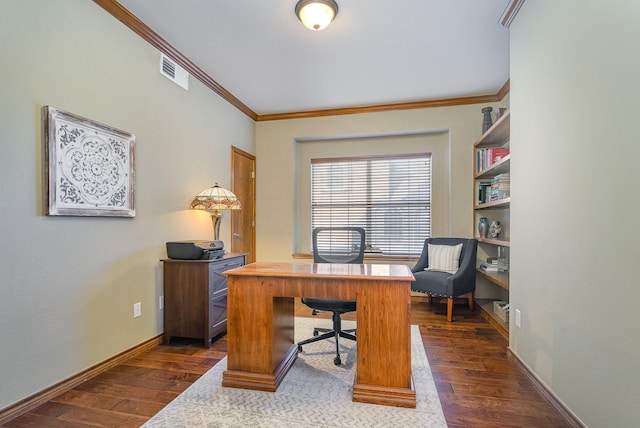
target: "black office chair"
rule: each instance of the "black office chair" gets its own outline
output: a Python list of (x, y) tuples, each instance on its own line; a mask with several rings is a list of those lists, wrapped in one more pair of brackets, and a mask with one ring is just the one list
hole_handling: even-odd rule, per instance
[[(312, 234), (314, 263), (339, 263), (362, 264), (364, 260), (365, 240), (365, 229), (358, 227), (320, 227), (314, 229)], [(313, 309), (312, 314), (316, 315), (319, 311), (329, 311), (333, 313), (333, 329), (314, 328), (313, 337), (298, 343), (298, 349), (301, 353), (303, 345), (325, 339), (335, 337), (336, 345), (336, 356), (333, 361), (336, 366), (341, 364), (339, 341), (340, 337), (356, 341), (355, 329), (341, 330), (341, 314), (356, 311), (356, 301), (350, 300), (332, 300), (312, 298), (302, 298), (302, 303)], [(325, 334), (319, 335), (319, 331)]]
[[(429, 238), (425, 240), (422, 254), (415, 266), (411, 269), (415, 278), (411, 286), (412, 291), (416, 291), (427, 294), (431, 303), (431, 295), (447, 297), (447, 320), (451, 323), (454, 298), (467, 294), (469, 307), (472, 312), (474, 305), (473, 300), (476, 283), (476, 258), (478, 241), (474, 239), (456, 238), (444, 237), (446, 238)], [(429, 258), (429, 245), (451, 248), (461, 244), (462, 246), (455, 273), (439, 270), (426, 270), (432, 267), (434, 263)]]

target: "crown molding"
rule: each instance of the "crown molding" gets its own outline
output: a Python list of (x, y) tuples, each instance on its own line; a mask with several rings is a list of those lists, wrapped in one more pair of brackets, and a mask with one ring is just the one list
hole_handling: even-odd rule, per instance
[(500, 24), (508, 28), (518, 13), (522, 5), (524, 4), (525, 0), (510, 0), (502, 16), (499, 21)]
[(265, 114), (259, 114), (256, 121), (267, 121), (293, 119), (309, 118), (353, 114), (390, 111), (427, 108), (456, 106), (472, 104), (500, 102), (509, 91), (509, 80), (497, 93), (492, 95), (487, 95), (416, 101), (410, 102), (382, 104), (318, 110)]
[(238, 109), (252, 119), (256, 120), (257, 114), (218, 83), (189, 59), (165, 40), (157, 33), (115, 0), (92, 0), (97, 4), (153, 46), (176, 62), (202, 83)]
[(496, 96), (498, 99), (498, 101), (502, 100), (510, 91), (510, 80), (509, 78), (496, 94)]

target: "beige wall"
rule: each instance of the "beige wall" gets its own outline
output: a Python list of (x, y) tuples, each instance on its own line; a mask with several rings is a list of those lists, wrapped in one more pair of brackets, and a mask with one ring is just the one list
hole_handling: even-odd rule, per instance
[[(306, 174), (295, 167), (300, 145), (313, 143), (322, 147), (318, 150), (328, 156), (331, 152), (355, 155), (372, 154), (397, 150), (406, 153), (420, 151), (434, 151), (434, 180), (438, 179), (438, 188), (434, 189), (439, 205), (434, 214), (437, 219), (433, 234), (471, 237), (473, 233), (472, 202), (473, 142), (480, 136), (482, 119), (481, 108), (486, 105), (470, 105), (464, 106), (374, 113), (317, 118), (262, 122), (256, 123), (256, 151), (258, 160), (257, 183), (257, 256), (259, 261), (291, 261), (292, 254), (297, 251), (304, 252), (308, 243), (296, 240), (296, 219), (302, 209), (296, 207), (296, 174)], [(387, 140), (401, 134), (405, 144), (390, 148)], [(300, 223), (304, 224), (304, 212), (302, 212)]]
[(511, 176), (513, 191), (511, 215), (511, 308), (522, 310), (522, 327), (518, 329), (511, 322), (510, 347), (588, 427), (640, 427), (640, 371), (638, 367), (640, 320), (640, 281), (638, 277), (640, 230), (640, 207), (638, 171), (640, 152), (637, 121), (640, 116), (640, 3), (624, 0), (538, 0), (526, 2), (511, 26)]
[[(162, 312), (158, 310), (158, 298), (162, 292), (162, 272), (159, 259), (165, 257), (165, 241), (214, 238), (208, 214), (186, 210), (192, 196), (217, 181), (227, 187), (230, 181), (230, 145), (254, 153), (254, 122), (192, 78), (188, 93), (159, 74), (159, 53), (91, 1), (51, 0), (0, 0), (0, 169), (0, 345), (0, 409), (148, 339), (162, 332)], [(40, 108), (48, 104), (136, 134), (136, 218), (130, 218), (46, 217), (43, 213), (43, 158)], [(220, 236), (229, 243), (229, 218), (225, 213)], [(133, 303), (142, 302), (142, 317), (133, 319)]]

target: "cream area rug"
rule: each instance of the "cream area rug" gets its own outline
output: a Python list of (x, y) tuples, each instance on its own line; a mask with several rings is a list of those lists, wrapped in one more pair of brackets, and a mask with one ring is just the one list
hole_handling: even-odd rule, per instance
[[(223, 387), (221, 385), (222, 374), (226, 367), (226, 358), (222, 360), (145, 424), (144, 428), (215, 427), (293, 427), (354, 427), (373, 428), (408, 427), (432, 428), (447, 427), (418, 328), (415, 324), (411, 329), (412, 371), (417, 401), (415, 409), (352, 402), (352, 387), (355, 375), (356, 341), (340, 340), (342, 365), (337, 367), (333, 363), (336, 341), (329, 339), (306, 345), (275, 393)], [(307, 318), (296, 318), (295, 333), (296, 342), (311, 337), (314, 327), (331, 327), (331, 320)], [(343, 320), (343, 328), (355, 328), (355, 322)]]

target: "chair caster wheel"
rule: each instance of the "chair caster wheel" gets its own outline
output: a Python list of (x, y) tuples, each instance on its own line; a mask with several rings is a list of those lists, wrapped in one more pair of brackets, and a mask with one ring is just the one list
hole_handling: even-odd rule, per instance
[(313, 334), (314, 337), (316, 337), (320, 334), (319, 333), (318, 331), (314, 329)]
[(302, 350), (302, 345), (298, 345), (297, 349), (298, 347), (298, 352), (300, 352), (301, 354)]
[(338, 356), (334, 358), (334, 364), (337, 366), (341, 365), (341, 358)]

